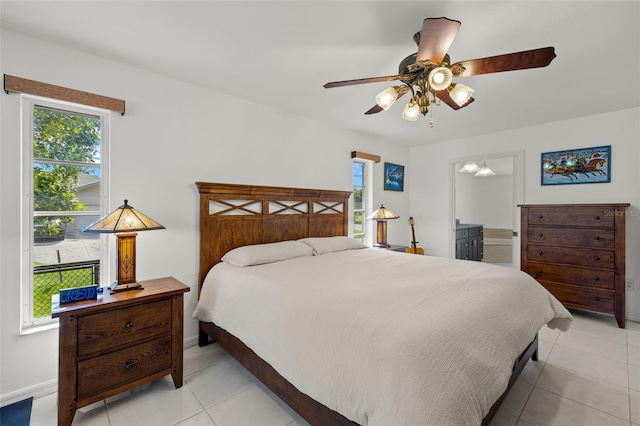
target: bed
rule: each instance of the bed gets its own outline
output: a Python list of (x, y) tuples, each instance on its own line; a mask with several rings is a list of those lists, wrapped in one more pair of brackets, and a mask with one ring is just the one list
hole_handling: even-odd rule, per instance
[(564, 307), (535, 281), (519, 271), (473, 262), (404, 254), (381, 249), (363, 248), (348, 237), (348, 200), (351, 192), (197, 182), (200, 198), (200, 237), (199, 302), (193, 316), (199, 320), (199, 345), (216, 341), (310, 424), (324, 425), (371, 424), (488, 424), (529, 359), (537, 360), (537, 332), (544, 324), (566, 330), (572, 319)]

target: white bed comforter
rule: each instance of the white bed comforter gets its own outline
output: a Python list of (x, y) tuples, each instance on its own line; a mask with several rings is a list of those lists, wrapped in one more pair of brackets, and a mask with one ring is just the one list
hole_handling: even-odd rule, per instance
[(236, 336), (302, 392), (361, 425), (479, 425), (493, 404), (506, 389), (514, 361), (544, 325), (565, 330), (571, 325), (571, 315), (548, 291), (523, 272), (494, 265), (426, 256), (409, 255), (379, 249), (361, 249), (293, 259), (270, 264), (242, 268), (223, 263), (216, 265), (207, 276), (193, 317), (205, 322), (212, 322)]

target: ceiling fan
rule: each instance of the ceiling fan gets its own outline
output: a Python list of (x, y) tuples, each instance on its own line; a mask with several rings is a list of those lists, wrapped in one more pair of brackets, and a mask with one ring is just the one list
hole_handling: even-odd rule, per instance
[[(412, 36), (418, 47), (418, 52), (410, 55), (400, 62), (398, 74), (396, 75), (347, 80), (326, 83), (323, 87), (328, 88), (398, 80), (402, 84), (387, 88), (376, 96), (376, 105), (364, 113), (374, 114), (387, 109), (400, 97), (411, 92), (411, 98), (404, 109), (402, 117), (410, 121), (418, 120), (419, 114), (426, 115), (431, 104), (440, 105), (440, 100), (455, 110), (465, 107), (474, 101), (472, 96), (474, 89), (459, 83), (454, 83), (452, 78), (542, 67), (547, 66), (556, 57), (554, 47), (548, 47), (452, 63), (447, 52), (462, 23), (458, 21), (444, 17), (424, 19), (421, 31)], [(429, 123), (433, 128), (433, 116)]]

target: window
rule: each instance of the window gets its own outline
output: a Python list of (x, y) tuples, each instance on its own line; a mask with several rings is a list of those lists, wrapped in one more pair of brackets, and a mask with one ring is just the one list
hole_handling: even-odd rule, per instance
[(371, 244), (370, 231), (370, 224), (366, 220), (367, 212), (371, 211), (371, 173), (370, 171), (371, 165), (370, 161), (358, 159), (353, 161), (353, 181), (354, 189), (352, 215), (353, 213), (353, 237), (360, 240), (366, 244)]
[(23, 216), (22, 237), (24, 252), (22, 261), (23, 329), (52, 322), (51, 314), (51, 296), (58, 293), (60, 289), (94, 284), (105, 285), (107, 280), (101, 277), (101, 266), (108, 251), (99, 235), (81, 232), (83, 228), (100, 218), (107, 209), (109, 111), (29, 96), (22, 96), (23, 148)]

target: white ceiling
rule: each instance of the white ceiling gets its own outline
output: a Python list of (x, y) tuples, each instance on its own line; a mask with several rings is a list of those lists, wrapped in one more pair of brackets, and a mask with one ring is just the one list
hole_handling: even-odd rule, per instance
[[(640, 1), (411, 1), (82, 1), (0, 1), (1, 23), (4, 27), (117, 61), (320, 121), (328, 125), (351, 130), (408, 146), (466, 137), (640, 106)], [(375, 104), (374, 95), (391, 84), (382, 83), (327, 89), (322, 87), (325, 82), (396, 74), (399, 61), (418, 50), (411, 36), (421, 29), (423, 18), (445, 16), (463, 23), (449, 50), (452, 62), (554, 45), (558, 57), (547, 67), (456, 79), (475, 89), (475, 103), (455, 112), (444, 104), (432, 109), (436, 127), (430, 128), (426, 117), (410, 123), (400, 117), (405, 102), (400, 101), (388, 111), (366, 117), (363, 113)]]

